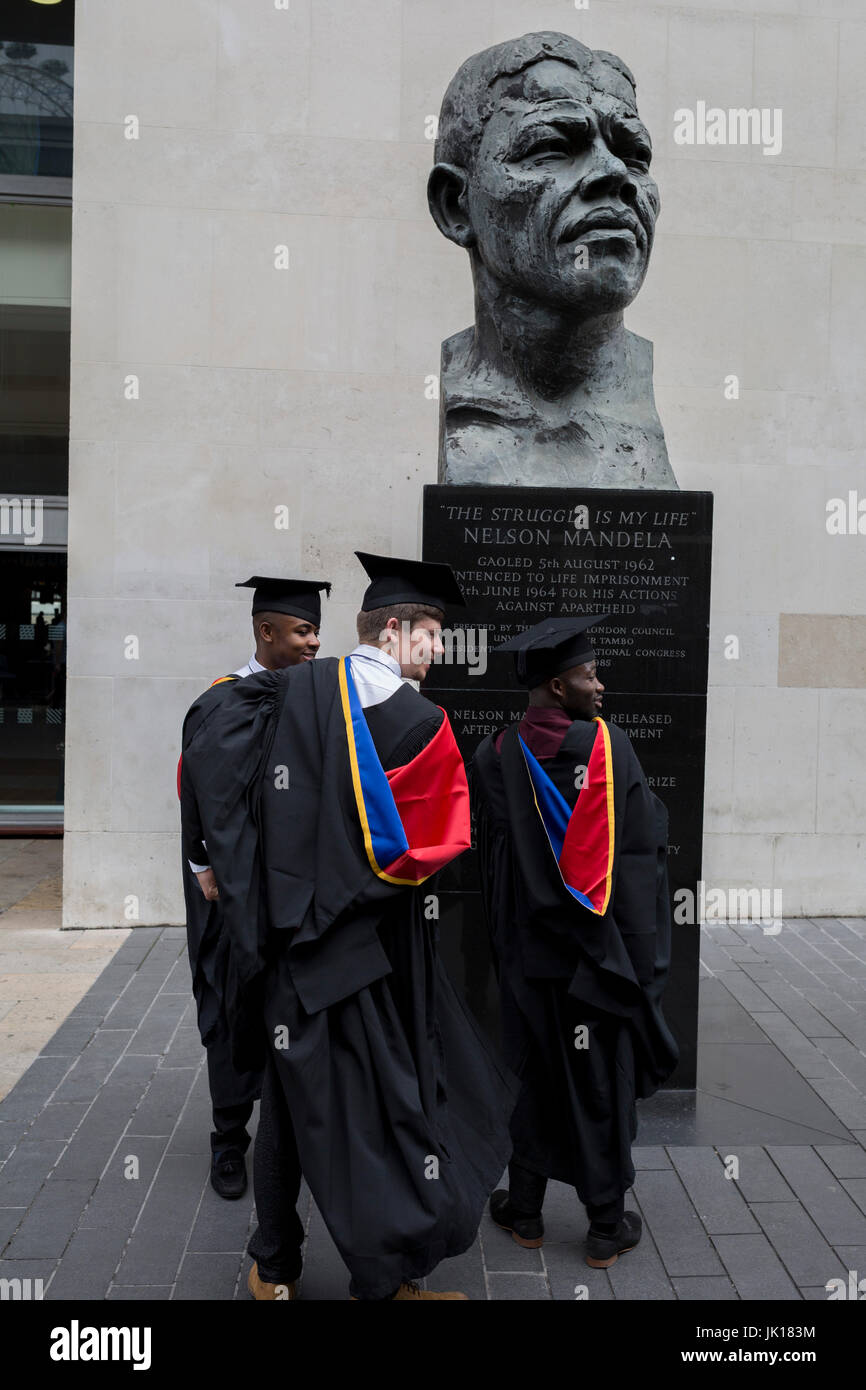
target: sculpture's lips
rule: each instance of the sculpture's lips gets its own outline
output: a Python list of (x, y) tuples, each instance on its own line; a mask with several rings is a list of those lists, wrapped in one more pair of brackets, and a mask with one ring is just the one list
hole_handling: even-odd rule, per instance
[(643, 238), (643, 230), (637, 217), (626, 209), (620, 212), (608, 209), (599, 209), (580, 218), (568, 221), (559, 239), (562, 242), (578, 241), (588, 233), (598, 230), (627, 231), (631, 233), (639, 243)]

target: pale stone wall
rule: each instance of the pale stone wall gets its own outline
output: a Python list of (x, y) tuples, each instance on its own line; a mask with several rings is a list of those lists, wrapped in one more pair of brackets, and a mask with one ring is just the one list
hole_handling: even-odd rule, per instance
[[(680, 486), (714, 491), (716, 508), (705, 874), (711, 884), (783, 888), (785, 913), (866, 913), (863, 854), (866, 813), (866, 695), (847, 647), (863, 635), (813, 640), (815, 615), (853, 616), (864, 611), (864, 538), (826, 534), (825, 500), (863, 486), (866, 135), (860, 93), (866, 46), (862, 0), (593, 1), (583, 10), (566, 0), (291, 0), (286, 12), (265, 0), (78, 0), (76, 31), (65, 924), (182, 921), (174, 773), (181, 716), (201, 687), (250, 655), (249, 597), (231, 586), (251, 571), (320, 574), (336, 584), (325, 618), (324, 653), (346, 648), (361, 584), (354, 547), (417, 554), (420, 488), (436, 474), (437, 404), (425, 397), (424, 378), (438, 370), (440, 340), (472, 322), (470, 279), (465, 255), (441, 239), (427, 213), (424, 188), (433, 150), (424, 128), (457, 64), (476, 49), (531, 29), (561, 29), (623, 56), (636, 74), (641, 111), (653, 135), (663, 207), (650, 277), (626, 321), (655, 344), (655, 394)], [(676, 146), (673, 112), (697, 104), (783, 108), (783, 151), (773, 158), (752, 147)], [(726, 634), (740, 637), (740, 659), (723, 658)], [(290, 506), (289, 530), (274, 529), (274, 507)], [(274, 247), (289, 247), (290, 269), (274, 269)], [(739, 376), (739, 400), (725, 400), (724, 379)], [(128, 116), (141, 122), (138, 140), (123, 138)], [(124, 398), (128, 375), (138, 376), (139, 399)], [(125, 659), (127, 637), (138, 637), (138, 659)], [(132, 895), (140, 916), (123, 917)]]

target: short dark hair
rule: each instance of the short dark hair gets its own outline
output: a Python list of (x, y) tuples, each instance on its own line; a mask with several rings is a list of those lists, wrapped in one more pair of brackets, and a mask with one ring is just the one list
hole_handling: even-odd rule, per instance
[(435, 151), (435, 162), (453, 164), (466, 169), (471, 168), (484, 128), (496, 105), (495, 84), (502, 78), (515, 77), (537, 63), (552, 60), (563, 62), (589, 76), (595, 76), (597, 86), (603, 69), (608, 69), (606, 79), (609, 86), (612, 77), (622, 93), (622, 99), (632, 105), (636, 113), (636, 82), (630, 70), (618, 56), (603, 50), (593, 50), (572, 36), (554, 32), (534, 32), (488, 48), (468, 58), (460, 67), (446, 90), (441, 107)]
[(390, 617), (402, 622), (408, 622), (410, 632), (420, 617), (434, 618), (441, 621), (444, 616), (443, 611), (433, 606), (414, 603), (399, 603), (367, 611), (360, 611), (356, 617), (356, 625), (359, 642), (375, 644), (380, 640), (380, 635)]

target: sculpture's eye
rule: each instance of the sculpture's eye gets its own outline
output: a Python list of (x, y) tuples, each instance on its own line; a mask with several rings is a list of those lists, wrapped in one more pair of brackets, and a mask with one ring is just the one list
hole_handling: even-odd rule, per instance
[(568, 141), (562, 138), (551, 137), (537, 142), (524, 152), (524, 158), (530, 159), (536, 162), (541, 162), (549, 160), (556, 160), (570, 157), (572, 151)]
[(636, 165), (646, 170), (650, 166), (652, 155), (651, 149), (646, 146), (637, 146), (627, 153), (626, 162)]

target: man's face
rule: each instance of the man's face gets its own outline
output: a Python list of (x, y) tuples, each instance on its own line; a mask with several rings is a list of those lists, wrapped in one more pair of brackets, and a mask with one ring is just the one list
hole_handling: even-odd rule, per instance
[(597, 663), (594, 661), (573, 667), (554, 678), (550, 683), (551, 691), (561, 706), (572, 718), (589, 720), (602, 713), (602, 695), (605, 688), (597, 677)]
[(388, 625), (393, 634), (392, 651), (401, 668), (401, 676), (423, 683), (435, 656), (444, 654), (444, 647), (441, 638), (441, 620), (432, 617), (420, 616), (409, 630), (408, 624), (398, 624), (391, 630), (391, 622), (396, 624), (396, 620), (391, 620)]
[(474, 253), (500, 283), (530, 298), (593, 315), (622, 309), (636, 296), (647, 270), (659, 205), (658, 188), (649, 173), (652, 142), (627, 97), (627, 81), (610, 68), (601, 69), (609, 89), (602, 93), (577, 70), (554, 59), (532, 65), (520, 78), (499, 80), (499, 102), (486, 125), (469, 180), (469, 219), (476, 238)]
[(317, 626), (307, 620), (285, 614), (274, 613), (262, 620), (258, 632), (257, 649), (260, 661), (270, 670), (278, 670), (314, 659), (320, 647)]

